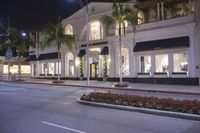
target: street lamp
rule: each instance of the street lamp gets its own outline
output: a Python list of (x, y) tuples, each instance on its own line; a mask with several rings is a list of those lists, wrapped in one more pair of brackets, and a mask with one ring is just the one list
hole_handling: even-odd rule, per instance
[(89, 25), (88, 27), (89, 19), (89, 13), (88, 4), (88, 0), (86, 0), (86, 43), (87, 49), (86, 56), (87, 60), (86, 58), (87, 62), (87, 85), (91, 84), (90, 83), (90, 73), (89, 58)]
[[(89, 64), (90, 66), (89, 61), (89, 11), (88, 4), (88, 0), (86, 0), (86, 21), (85, 19), (86, 23), (86, 55), (87, 69), (87, 85), (91, 84), (90, 83), (90, 68)], [(83, 7), (84, 5), (82, 1), (80, 0), (76, 0), (78, 1), (80, 6)]]

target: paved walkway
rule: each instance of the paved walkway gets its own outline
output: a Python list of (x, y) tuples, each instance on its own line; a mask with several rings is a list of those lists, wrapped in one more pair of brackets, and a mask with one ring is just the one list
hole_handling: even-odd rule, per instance
[[(174, 93), (191, 94), (195, 94), (200, 95), (200, 86), (195, 86), (177, 85), (169, 85), (157, 84), (153, 84), (135, 83), (129, 83), (130, 87), (131, 88), (116, 88), (118, 89), (142, 91), (150, 91), (163, 92)], [(99, 88), (116, 89), (112, 87), (115, 82), (111, 82), (97, 81), (92, 80), (90, 83), (89, 87), (91, 87), (95, 88), (95, 87)], [(62, 80), (65, 82), (57, 85), (65, 85), (70, 86), (70, 85), (74, 86), (87, 87), (87, 81), (73, 80)], [(33, 79), (27, 78), (22, 82), (29, 83), (34, 83), (49, 84), (53, 84), (52, 81), (54, 80), (38, 79)], [(2, 79), (0, 80), (7, 81), (4, 77), (4, 79), (0, 78)]]

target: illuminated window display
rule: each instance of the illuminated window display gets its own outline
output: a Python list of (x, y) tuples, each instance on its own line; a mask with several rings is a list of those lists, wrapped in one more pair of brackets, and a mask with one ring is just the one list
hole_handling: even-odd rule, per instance
[[(122, 70), (122, 75), (126, 76), (130, 75), (129, 68), (129, 49), (127, 48), (122, 48), (121, 54), (121, 58)], [(117, 57), (118, 55), (117, 61), (117, 63), (119, 67), (120, 65), (119, 62), (119, 57), (120, 59), (119, 54), (119, 49), (117, 55), (118, 53)], [(119, 68), (118, 66), (118, 74), (119, 74), (120, 70)]]
[[(30, 74), (30, 65), (21, 65), (21, 74)], [(18, 65), (12, 65), (11, 64), (10, 69), (11, 74), (18, 74)], [(3, 74), (8, 74), (8, 65), (3, 65)]]
[(49, 63), (49, 74), (50, 74), (54, 75), (55, 71), (55, 63)]
[[(56, 62), (56, 74), (58, 74), (58, 62)], [(61, 74), (61, 62), (59, 62), (59, 74)]]
[(178, 54), (173, 54), (173, 67), (174, 65), (173, 69), (174, 67), (173, 71), (176, 72), (187, 72), (188, 70), (188, 57), (187, 53), (176, 53)]
[(151, 70), (151, 56), (140, 56), (139, 59), (139, 72), (144, 73), (149, 73)]
[(168, 55), (166, 54), (162, 54), (164, 55), (156, 55), (155, 58), (155, 68), (156, 72), (168, 72)]

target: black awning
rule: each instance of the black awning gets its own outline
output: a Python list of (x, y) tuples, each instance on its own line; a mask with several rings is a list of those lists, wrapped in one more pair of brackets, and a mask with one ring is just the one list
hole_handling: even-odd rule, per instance
[(109, 54), (109, 50), (107, 46), (105, 48), (104, 46), (100, 54), (103, 55), (108, 55)]
[(78, 57), (83, 57), (86, 53), (85, 49), (83, 49), (79, 51)]
[(26, 59), (27, 62), (34, 61), (36, 61), (37, 60), (36, 55), (29, 55)]
[[(55, 53), (51, 53), (41, 54), (39, 55), (38, 60), (47, 60), (54, 59), (58, 59), (58, 52), (53, 52)], [(60, 53), (59, 52), (59, 54), (60, 54)]]
[(189, 47), (190, 42), (189, 41), (189, 37), (187, 36), (183, 37), (173, 38), (168, 39), (156, 40), (152, 41), (140, 42), (136, 42), (136, 45), (133, 50), (135, 52), (145, 51), (156, 50), (168, 49), (173, 48), (185, 47)]

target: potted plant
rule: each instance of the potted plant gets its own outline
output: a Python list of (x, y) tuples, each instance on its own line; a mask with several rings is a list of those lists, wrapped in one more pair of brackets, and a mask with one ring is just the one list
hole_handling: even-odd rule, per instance
[(84, 76), (83, 69), (83, 62), (81, 56), (80, 59), (80, 80), (83, 80)]
[(107, 81), (108, 75), (108, 60), (107, 55), (104, 55), (103, 57), (104, 61), (104, 65), (103, 63), (104, 68), (103, 79), (103, 81)]

